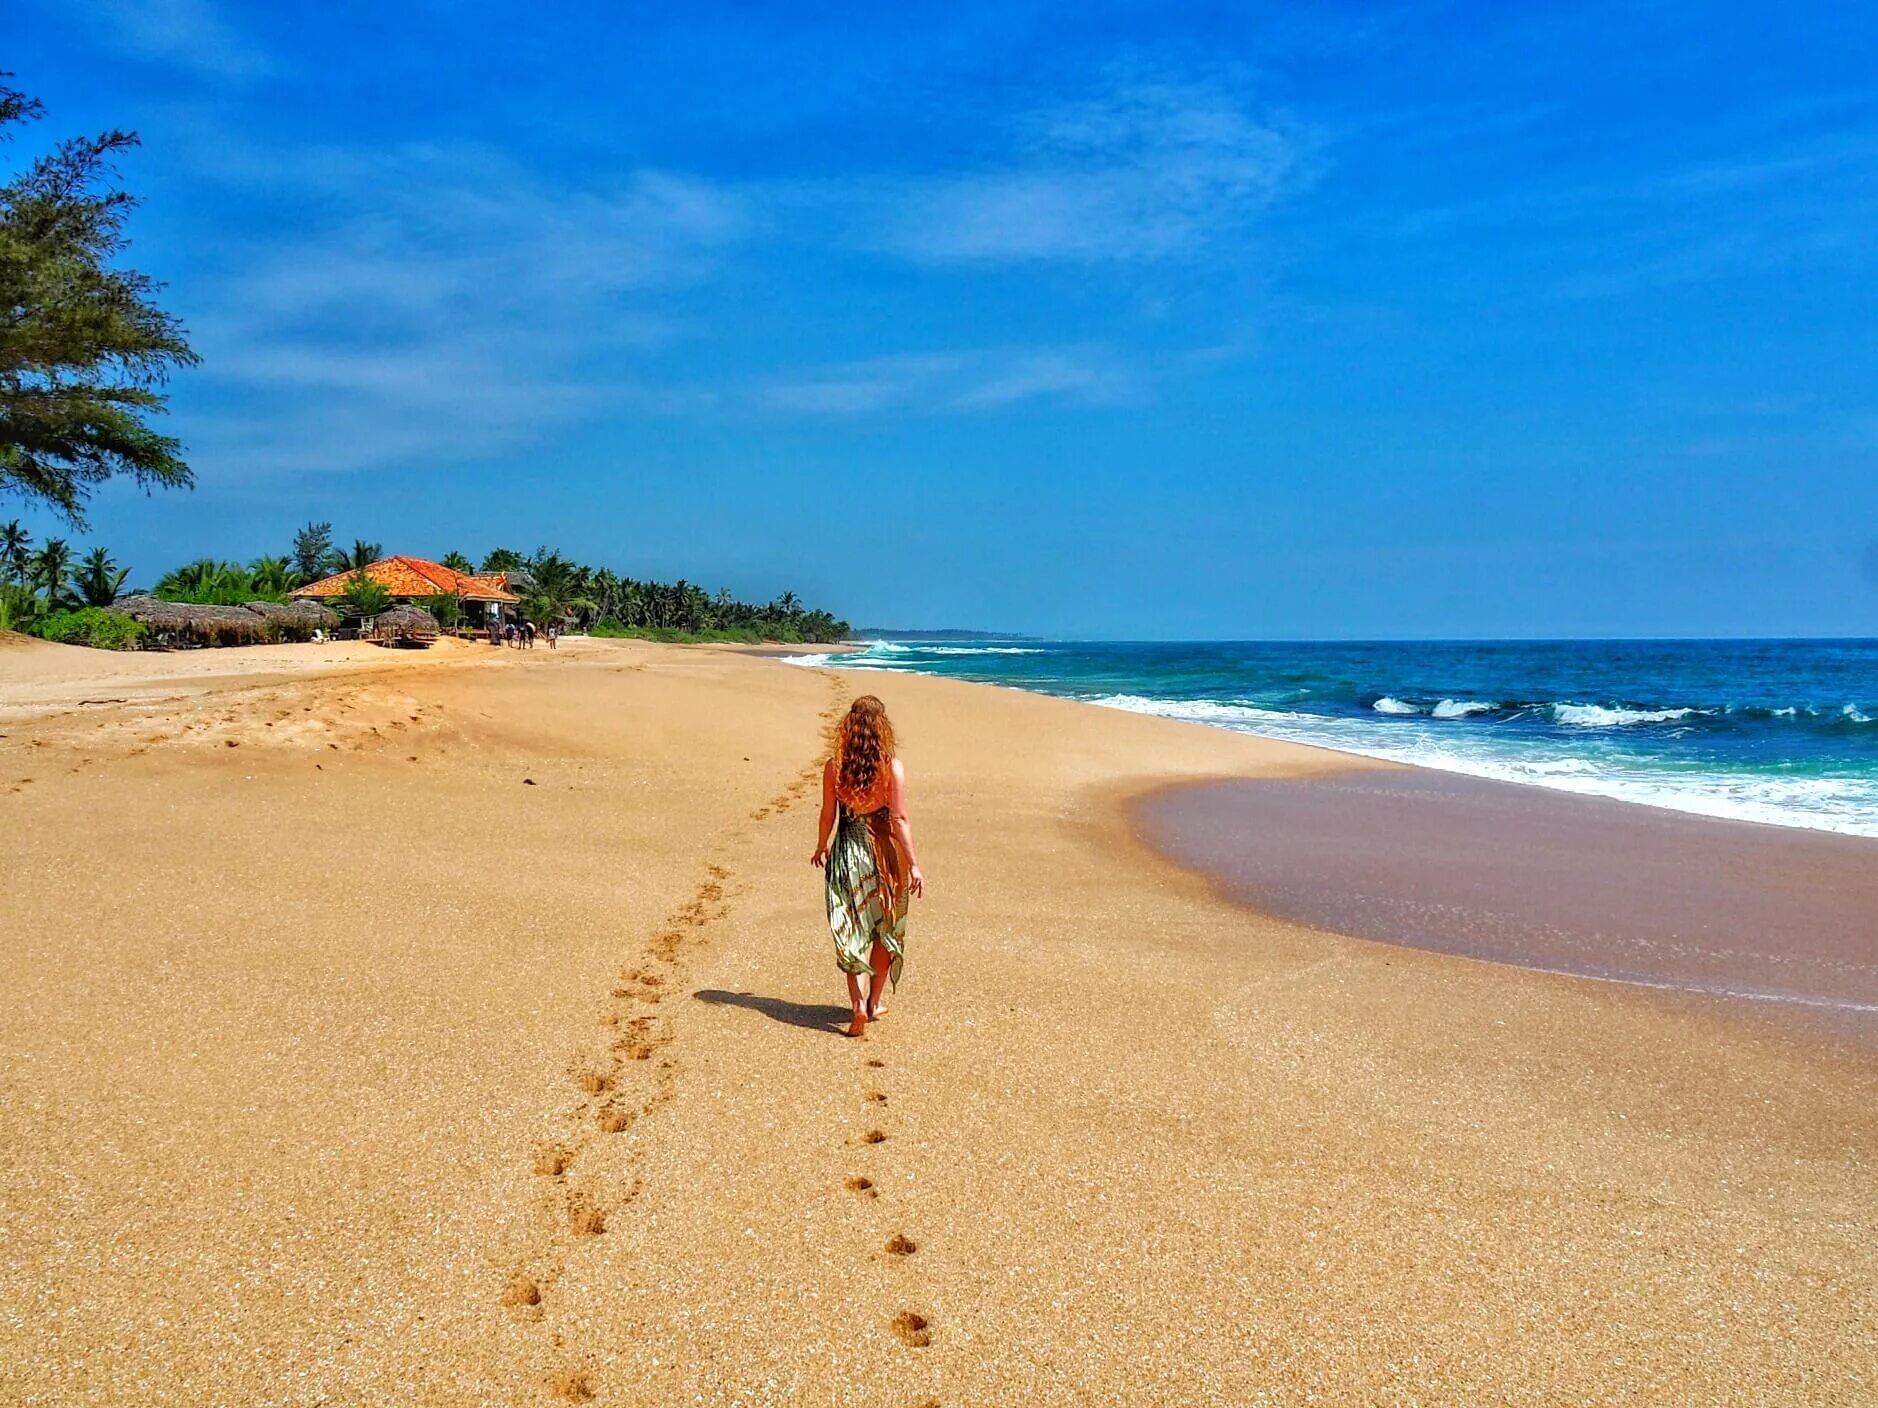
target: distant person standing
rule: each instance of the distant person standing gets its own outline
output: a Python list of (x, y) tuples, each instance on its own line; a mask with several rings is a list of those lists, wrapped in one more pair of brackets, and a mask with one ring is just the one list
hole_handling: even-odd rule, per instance
[(556, 650), (559, 632), (559, 628), (557, 623), (550, 622), (546, 628), (546, 635), (550, 650)]
[(510, 620), (504, 626), (504, 637), (506, 645), (515, 646), (517, 638), (517, 629), (514, 621)]

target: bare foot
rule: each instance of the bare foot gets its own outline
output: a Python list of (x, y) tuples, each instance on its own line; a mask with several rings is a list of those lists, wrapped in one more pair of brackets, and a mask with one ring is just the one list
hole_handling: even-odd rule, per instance
[(884, 1000), (869, 1004), (868, 1015), (869, 1020), (879, 1020), (885, 1016), (889, 1010)]
[(851, 1037), (859, 1038), (864, 1036), (868, 1018), (865, 1006), (856, 1006), (847, 1033)]

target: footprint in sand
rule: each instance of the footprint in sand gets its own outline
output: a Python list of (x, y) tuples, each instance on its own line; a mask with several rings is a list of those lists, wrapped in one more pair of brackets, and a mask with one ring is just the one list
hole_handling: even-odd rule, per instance
[(844, 1184), (844, 1188), (869, 1198), (878, 1197), (878, 1192), (875, 1188), (871, 1179), (863, 1176), (855, 1176), (847, 1179)]
[(861, 1142), (870, 1145), (878, 1144), (885, 1141), (887, 1136), (884, 1132), (878, 1129), (871, 1129), (861, 1136)]
[(573, 1154), (567, 1149), (557, 1146), (548, 1146), (538, 1152), (534, 1166), (534, 1170), (538, 1175), (559, 1177), (564, 1174), (573, 1161)]
[(596, 1397), (597, 1390), (593, 1376), (584, 1371), (558, 1370), (547, 1379), (547, 1386), (553, 1397), (572, 1402), (587, 1402)]
[(884, 1250), (895, 1257), (903, 1257), (913, 1255), (917, 1250), (917, 1244), (902, 1234), (896, 1234), (886, 1242)]
[(910, 1310), (901, 1310), (890, 1323), (890, 1329), (895, 1336), (910, 1347), (928, 1347), (932, 1341), (930, 1322), (923, 1314)]
[(525, 1274), (517, 1272), (511, 1278), (503, 1292), (500, 1302), (505, 1306), (519, 1308), (539, 1306), (542, 1298), (540, 1290), (536, 1282)]
[(606, 1230), (606, 1217), (603, 1211), (589, 1204), (579, 1202), (570, 1210), (570, 1230), (577, 1236), (588, 1237), (602, 1235)]
[(877, 1103), (885, 1103), (888, 1098), (884, 1093), (877, 1090), (871, 1090), (866, 1093), (864, 1097), (868, 1102)]

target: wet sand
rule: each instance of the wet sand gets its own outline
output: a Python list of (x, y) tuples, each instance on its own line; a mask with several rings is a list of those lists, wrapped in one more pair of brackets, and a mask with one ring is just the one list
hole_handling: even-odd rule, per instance
[[(1125, 800), (1181, 780), (1349, 776), (1359, 765), (1335, 754), (952, 680), (806, 670), (725, 650), (571, 639), (559, 650), (133, 658), (22, 644), (0, 670), (0, 1403), (46, 1405), (873, 1405), (1864, 1404), (1878, 1397), (1878, 1059), (1693, 999), (1350, 939), (1245, 909), (1138, 843)], [(929, 896), (913, 911), (905, 986), (862, 1043), (835, 1035), (842, 995), (810, 853), (824, 728), (861, 689), (881, 693), (898, 725)]]
[(1214, 878), (1234, 897), (1266, 913), (1343, 934), (1553, 971), (1789, 1005), (1835, 1016), (1847, 1029), (1878, 1028), (1878, 840), (1714, 819), (1601, 799), (1421, 770), (1378, 768), (1319, 779), (1219, 781), (1163, 790), (1134, 803), (1147, 839), (1169, 856)]

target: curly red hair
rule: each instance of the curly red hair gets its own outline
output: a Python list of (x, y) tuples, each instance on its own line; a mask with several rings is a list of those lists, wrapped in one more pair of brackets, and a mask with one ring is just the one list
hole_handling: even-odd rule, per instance
[(844, 796), (866, 796), (889, 767), (895, 755), (895, 735), (883, 703), (877, 696), (865, 695), (854, 700), (847, 714), (837, 726), (835, 756), (838, 789)]

